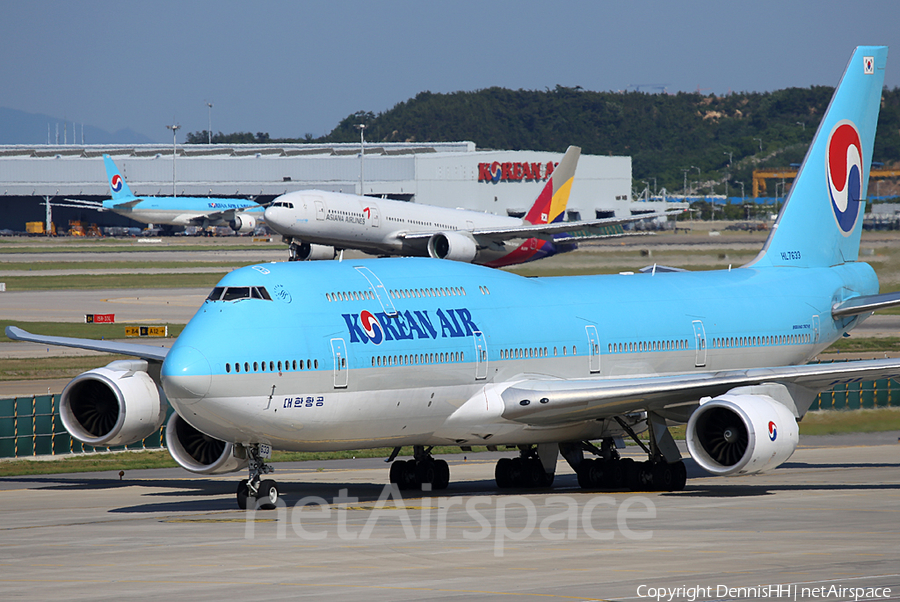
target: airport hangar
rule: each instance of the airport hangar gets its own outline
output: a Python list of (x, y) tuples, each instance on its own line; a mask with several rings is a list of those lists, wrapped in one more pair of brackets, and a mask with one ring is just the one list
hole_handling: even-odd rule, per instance
[[(503, 215), (524, 216), (545, 183), (550, 164), (559, 161), (563, 154), (533, 151), (476, 150), (474, 142), (366, 144), (362, 159), (359, 144), (178, 145), (174, 162), (174, 190), (178, 196), (250, 197), (262, 203), (293, 190), (316, 189), (368, 195), (446, 207), (471, 209)], [(0, 229), (23, 231), (27, 221), (49, 222), (47, 204), (57, 226), (65, 228), (70, 219), (105, 226), (133, 226), (142, 225), (112, 213), (63, 206), (67, 199), (105, 200), (110, 197), (102, 155), (110, 154), (135, 195), (171, 196), (173, 192), (173, 146), (161, 145), (68, 145), (0, 146)], [(631, 157), (581, 155), (567, 210), (568, 220), (620, 217), (666, 210), (665, 201), (631, 201)]]

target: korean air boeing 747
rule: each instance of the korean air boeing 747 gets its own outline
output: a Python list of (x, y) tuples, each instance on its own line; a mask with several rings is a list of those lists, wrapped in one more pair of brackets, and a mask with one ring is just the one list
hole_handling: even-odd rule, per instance
[[(495, 471), (498, 488), (547, 487), (552, 483), (559, 453), (570, 463), (583, 487), (646, 490), (679, 490), (685, 486), (686, 469), (667, 425), (686, 422), (687, 445), (694, 462), (715, 475), (749, 474), (776, 467), (791, 456), (798, 444), (798, 425), (818, 392), (838, 384), (900, 375), (898, 358), (811, 366), (806, 363), (878, 309), (900, 304), (900, 294), (881, 294), (873, 268), (857, 259), (887, 52), (885, 47), (858, 47), (853, 54), (771, 234), (757, 258), (741, 268), (717, 271), (527, 278), (477, 265), (424, 258), (405, 258), (253, 265), (231, 272), (219, 282), (170, 350), (150, 346), (33, 335), (10, 326), (9, 338), (108, 351), (135, 356), (77, 376), (61, 396), (61, 418), (70, 434), (90, 445), (119, 445), (139, 440), (159, 429), (169, 403), (174, 409), (166, 431), (167, 448), (181, 466), (196, 473), (215, 474), (249, 467), (249, 476), (237, 485), (237, 503), (273, 507), (280, 494), (266, 461), (272, 449), (321, 451), (413, 445), (413, 460), (393, 460), (389, 479), (401, 488), (449, 486), (448, 463), (431, 457), (432, 445), (515, 446), (520, 456), (499, 460)], [(615, 440), (649, 430), (648, 461), (619, 459)]]

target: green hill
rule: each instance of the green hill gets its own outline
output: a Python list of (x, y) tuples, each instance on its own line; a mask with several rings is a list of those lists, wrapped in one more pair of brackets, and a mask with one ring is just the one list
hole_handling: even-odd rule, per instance
[[(737, 182), (744, 181), (748, 194), (751, 170), (762, 166), (777, 167), (801, 162), (834, 90), (830, 87), (793, 88), (767, 93), (744, 93), (719, 96), (692, 93), (664, 94), (600, 92), (557, 86), (554, 90), (536, 91), (497, 88), (442, 94), (424, 92), (381, 113), (359, 112), (344, 118), (329, 135), (316, 139), (309, 135), (299, 140), (270, 140), (266, 133), (217, 135), (214, 142), (352, 142), (360, 140), (355, 124), (366, 123), (366, 140), (371, 143), (405, 141), (429, 142), (471, 140), (480, 148), (561, 151), (571, 144), (579, 145), (587, 155), (630, 155), (633, 159), (633, 176), (636, 181), (656, 179), (657, 186), (680, 193), (686, 176), (690, 182), (699, 181), (701, 190), (722, 193), (728, 177), (733, 195)], [(873, 160), (887, 163), (900, 161), (900, 89), (884, 91)], [(198, 142), (206, 142), (206, 132), (190, 134)]]

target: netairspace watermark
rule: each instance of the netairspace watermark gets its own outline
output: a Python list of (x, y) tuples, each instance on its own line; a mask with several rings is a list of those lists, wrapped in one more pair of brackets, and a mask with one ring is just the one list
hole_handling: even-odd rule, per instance
[[(472, 541), (493, 540), (494, 556), (502, 557), (507, 541), (521, 541), (537, 535), (548, 541), (574, 540), (584, 537), (594, 540), (608, 541), (620, 537), (631, 540), (647, 540), (653, 536), (653, 530), (639, 529), (640, 521), (656, 518), (656, 507), (651, 499), (641, 496), (630, 496), (618, 503), (614, 496), (595, 496), (580, 504), (570, 496), (554, 496), (544, 499), (542, 507), (547, 511), (560, 510), (539, 519), (539, 507), (531, 498), (515, 495), (492, 497), (424, 497), (418, 500), (419, 506), (408, 506), (396, 485), (386, 485), (376, 502), (360, 506), (358, 497), (348, 496), (348, 489), (341, 489), (332, 502), (318, 496), (308, 496), (300, 499), (290, 510), (281, 498), (273, 511), (278, 524), (276, 538), (286, 539), (288, 523), (297, 537), (306, 540), (321, 540), (332, 537), (353, 542), (372, 538), (380, 519), (395, 529), (398, 520), (407, 541), (448, 539), (448, 513), (463, 511), (469, 519), (455, 518), (451, 527), (456, 535), (463, 524), (462, 539)], [(248, 509), (244, 537), (252, 540), (256, 535), (257, 510)], [(361, 527), (359, 511), (369, 512)], [(264, 511), (258, 516), (270, 516), (269, 511)], [(419, 515), (413, 519), (410, 509)], [(353, 510), (354, 517), (347, 516)], [(614, 512), (612, 520), (608, 515)]]
[(796, 601), (803, 600), (873, 600), (890, 598), (892, 589), (888, 587), (872, 587), (846, 586), (838, 584), (825, 585), (797, 584), (771, 584), (765, 585), (734, 587), (725, 585), (662, 587), (640, 585), (637, 589), (637, 597), (655, 600), (659, 602), (694, 602), (695, 600), (716, 598), (721, 599), (783, 599)]

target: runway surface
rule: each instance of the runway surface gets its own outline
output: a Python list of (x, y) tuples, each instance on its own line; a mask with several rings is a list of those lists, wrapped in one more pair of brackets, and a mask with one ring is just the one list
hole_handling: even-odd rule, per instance
[[(760, 599), (759, 590), (721, 590), (764, 586), (772, 599), (814, 600), (802, 588), (892, 588), (888, 598), (873, 595), (862, 599), (900, 599), (900, 432), (877, 436), (847, 436), (843, 446), (804, 442), (788, 463), (768, 474), (734, 478), (706, 477), (690, 462), (687, 489), (676, 493), (606, 493), (581, 491), (571, 470), (561, 462), (553, 491), (497, 493), (492, 477), (497, 454), (448, 455), (453, 482), (440, 496), (406, 492), (401, 499), (382, 487), (388, 478), (388, 466), (379, 459), (306, 462), (278, 465), (276, 476), (287, 506), (273, 511), (246, 512), (235, 509), (234, 490), (239, 474), (211, 477), (195, 476), (179, 469), (129, 471), (121, 481), (115, 473), (0, 478), (0, 600), (243, 599), (288, 600), (641, 600), (656, 588), (702, 587), (698, 599)], [(671, 599), (689, 601), (688, 589)]]

